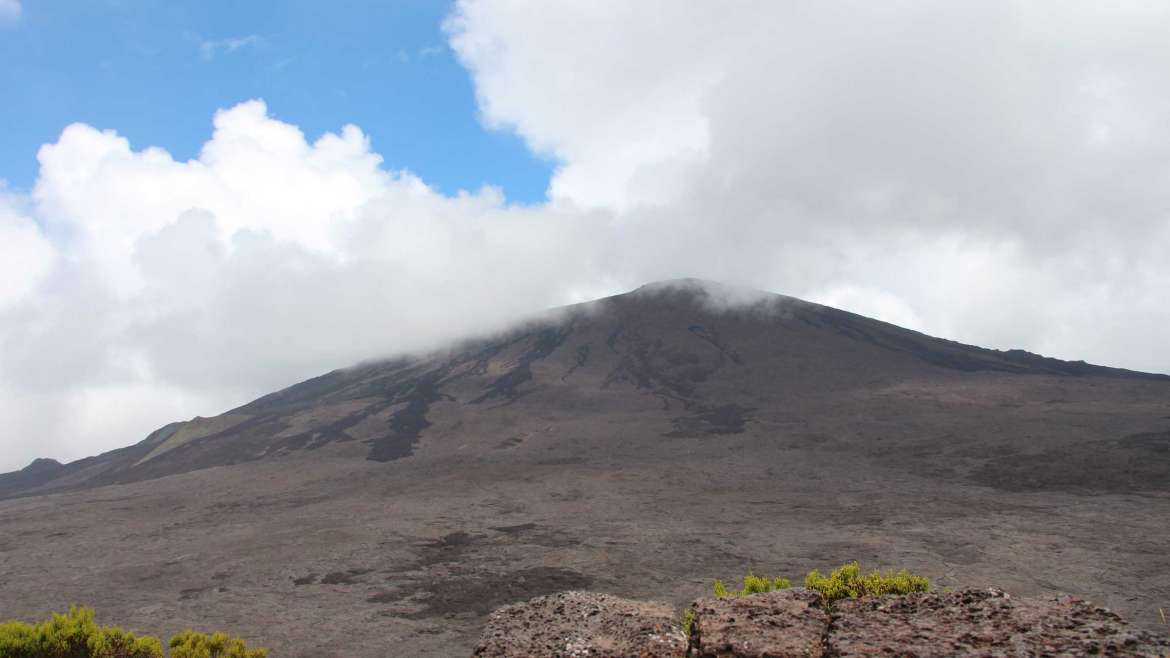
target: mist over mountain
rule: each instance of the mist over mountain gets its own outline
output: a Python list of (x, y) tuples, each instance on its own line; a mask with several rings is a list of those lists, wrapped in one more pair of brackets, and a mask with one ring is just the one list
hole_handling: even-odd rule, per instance
[[(793, 399), (808, 403), (838, 397), (856, 389), (875, 392), (906, 380), (933, 379), (957, 373), (993, 373), (1170, 382), (1170, 377), (1047, 358), (1020, 350), (989, 350), (934, 338), (850, 313), (788, 297), (692, 279), (649, 284), (628, 294), (551, 311), (499, 336), (465, 342), (442, 352), (354, 366), (323, 375), (271, 394), (215, 417), (168, 424), (133, 446), (67, 465), (40, 459), (21, 472), (0, 478), (0, 493), (14, 494), (127, 482), (320, 449), (331, 444), (354, 444), (340, 449), (383, 462), (412, 456), (425, 434), (424, 455), (479, 459), (512, 440), (521, 445), (502, 419), (519, 413), (558, 420), (542, 432), (581, 434), (608, 443), (592, 426), (613, 414), (643, 413), (635, 427), (646, 434), (672, 438), (726, 435), (784, 427)], [(476, 450), (455, 455), (448, 450), (469, 425), (476, 428)], [(1065, 454), (1046, 467), (1080, 482)], [(1136, 487), (1160, 483), (1158, 472), (1113, 487)], [(642, 404), (631, 407), (631, 394)], [(509, 452), (528, 456), (528, 449)]]

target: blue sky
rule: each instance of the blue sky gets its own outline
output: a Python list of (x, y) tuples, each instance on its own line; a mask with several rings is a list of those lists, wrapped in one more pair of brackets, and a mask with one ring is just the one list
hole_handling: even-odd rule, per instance
[(533, 156), (515, 134), (485, 129), (479, 122), (472, 83), (449, 49), (441, 25), (451, 3), (434, 1), (389, 2), (353, 0), (324, 3), (306, 0), (284, 3), (277, 12), (268, 2), (117, 0), (70, 2), (26, 0), (19, 19), (0, 27), (0, 89), (8, 90), (0, 107), (0, 177), (18, 190), (31, 188), (37, 174), (36, 149), (55, 140), (64, 126), (76, 121), (119, 132), (137, 149), (159, 145), (181, 161), (194, 157), (210, 135), (213, 111), (253, 98), (263, 98), (274, 117), (300, 127), (309, 139), (352, 122), (362, 128), (390, 169), (407, 168), (446, 194), (490, 184), (503, 188), (509, 201), (527, 203), (542, 201), (554, 163)]

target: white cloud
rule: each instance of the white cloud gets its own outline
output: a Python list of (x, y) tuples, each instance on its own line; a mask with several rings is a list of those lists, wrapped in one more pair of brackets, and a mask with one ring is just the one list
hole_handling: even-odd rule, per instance
[(603, 208), (616, 212), (630, 269), (651, 276), (682, 271), (807, 296), (826, 296), (858, 308), (918, 322), (923, 330), (998, 347), (1022, 347), (1142, 369), (1170, 371), (1170, 347), (1158, 337), (1170, 318), (1164, 299), (1170, 272), (1170, 63), (1170, 7), (1162, 3), (896, 3), (712, 3), (642, 2), (548, 3), (535, 13), (521, 0), (465, 0), (446, 23), (453, 49), (472, 73), (487, 126), (514, 130), (534, 148), (562, 161), (550, 188), (552, 206)]
[(220, 54), (232, 54), (246, 47), (255, 46), (260, 43), (261, 37), (257, 35), (245, 35), (247, 36), (232, 37), (216, 40), (200, 40), (199, 47), (200, 56), (205, 60), (210, 61)]
[[(352, 125), (309, 142), (296, 127), (270, 118), (262, 101), (249, 101), (215, 114), (214, 133), (195, 160), (180, 162), (158, 148), (136, 150), (118, 134), (75, 123), (39, 152), (40, 174), (24, 215), (14, 198), (0, 206), (0, 266), (13, 282), (0, 298), (0, 414), (14, 431), (4, 467), (14, 467), (51, 447), (55, 457), (72, 458), (131, 442), (165, 418), (214, 413), (301, 378), (368, 358), (432, 346), (475, 330), (491, 330), (526, 312), (574, 300), (571, 292), (604, 281), (590, 265), (591, 248), (574, 258), (574, 244), (589, 243), (587, 218), (546, 209), (511, 209), (494, 188), (444, 197), (410, 173), (385, 170), (362, 132)], [(132, 413), (124, 402), (149, 389), (149, 409)], [(111, 399), (121, 401), (102, 420), (101, 411)]]
[(0, 0), (0, 24), (15, 22), (19, 19), (22, 13), (22, 6), (20, 0)]
[(486, 0), (459, 4), (448, 26), (453, 50), (472, 74), (486, 125), (516, 131), (536, 151), (560, 161), (545, 205), (513, 207), (492, 187), (445, 197), (408, 171), (389, 171), (355, 126), (309, 140), (297, 127), (274, 119), (259, 100), (217, 112), (213, 133), (196, 159), (182, 163), (160, 148), (135, 149), (115, 132), (74, 124), (39, 152), (40, 176), (29, 198), (0, 198), (0, 274), (11, 282), (0, 296), (0, 419), (9, 430), (3, 467), (17, 467), (39, 455), (70, 458), (134, 442), (166, 420), (216, 412), (291, 382), (369, 357), (428, 346), (475, 329), (496, 327), (524, 312), (630, 288), (654, 279), (696, 276), (811, 298), (967, 342), (1149, 370), (1170, 371), (1170, 306), (1170, 43), (1161, 32), (1170, 11), (1160, 4), (994, 3), (951, 4), (781, 3), (547, 3), (536, 13), (526, 1)]
[(806, 298), (810, 301), (845, 310), (910, 329), (918, 330), (921, 326), (921, 320), (911, 306), (900, 298), (883, 290), (848, 284), (821, 292), (815, 292)]
[(53, 248), (34, 221), (20, 210), (17, 199), (4, 192), (3, 181), (0, 181), (0, 245), (4, 245), (3, 252), (5, 257), (0, 262), (0, 280), (5, 284), (0, 289), (0, 312), (29, 295), (49, 272), (55, 259)]

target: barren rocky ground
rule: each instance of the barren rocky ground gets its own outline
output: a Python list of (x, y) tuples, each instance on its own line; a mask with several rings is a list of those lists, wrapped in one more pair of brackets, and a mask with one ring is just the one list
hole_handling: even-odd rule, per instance
[(1170, 636), (1134, 628), (1113, 612), (1073, 597), (1014, 598), (994, 588), (862, 597), (827, 603), (817, 591), (797, 587), (747, 596), (696, 599), (689, 607), (690, 625), (685, 633), (671, 606), (590, 592), (566, 591), (499, 608), (491, 616), (473, 655), (477, 658), (531, 658), (535, 656), (571, 656), (583, 658), (794, 658), (893, 656), (924, 658), (1032, 656), (1093, 656), (1162, 658), (1170, 652)]
[(744, 299), (717, 288), (658, 286), (551, 315), (520, 330), (424, 357), (371, 364), (311, 380), (218, 417), (167, 426), (138, 445), (75, 465), (44, 464), (0, 479), (0, 585), (0, 618), (37, 619), (76, 602), (95, 606), (102, 620), (162, 636), (189, 627), (230, 630), (282, 656), (469, 656), (491, 609), (562, 589), (586, 589), (681, 606), (708, 592), (713, 578), (735, 579), (747, 571), (795, 577), (857, 558), (864, 567), (905, 567), (931, 577), (937, 587), (996, 586), (1021, 596), (1068, 592), (1111, 607), (1147, 630), (1167, 632), (1157, 612), (1170, 598), (1170, 379), (1012, 353), (979, 350), (788, 298)]

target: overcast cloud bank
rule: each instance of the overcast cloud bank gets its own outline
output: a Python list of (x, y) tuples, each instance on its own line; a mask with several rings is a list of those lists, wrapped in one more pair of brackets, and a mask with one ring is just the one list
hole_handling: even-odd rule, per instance
[(0, 470), (18, 468), (38, 455), (69, 459), (132, 443), (164, 422), (222, 410), (300, 379), (372, 357), (433, 347), (471, 332), (491, 330), (539, 309), (626, 290), (656, 279), (693, 276), (801, 296), (964, 342), (1146, 370), (1170, 372), (1170, 306), (1170, 9), (1163, 4), (971, 3), (966, 7), (905, 3), (609, 3), (551, 4), (535, 13), (526, 2), (483, 0), (459, 3), (446, 25), (451, 45), (475, 82), (485, 125), (518, 133), (533, 150), (561, 162), (542, 206), (516, 207), (493, 187), (445, 197), (408, 171), (388, 171), (358, 126), (310, 139), (255, 100), (222, 110), (197, 160), (178, 162), (160, 148), (137, 149), (113, 132), (75, 123), (39, 152), (40, 176), (30, 194), (0, 190), (0, 416), (6, 428)]

